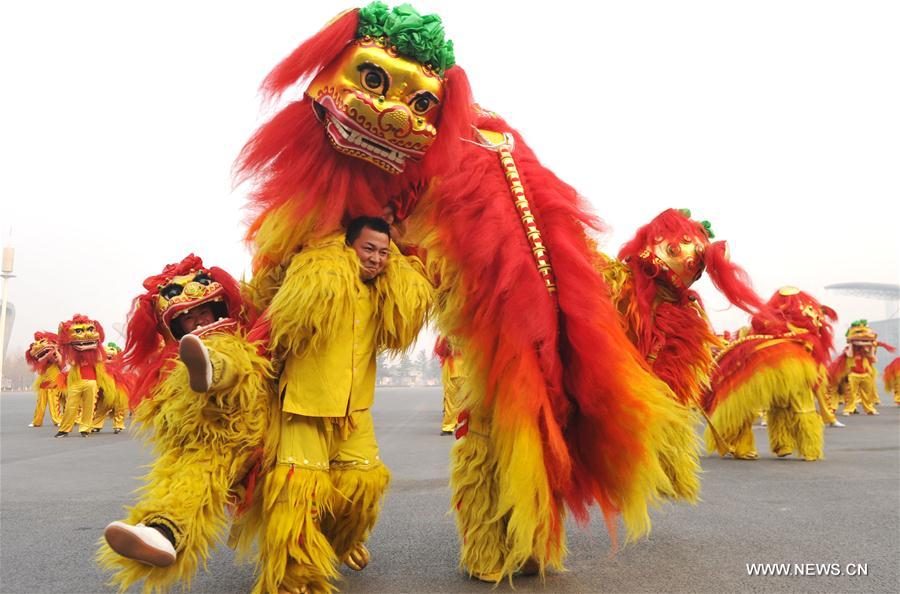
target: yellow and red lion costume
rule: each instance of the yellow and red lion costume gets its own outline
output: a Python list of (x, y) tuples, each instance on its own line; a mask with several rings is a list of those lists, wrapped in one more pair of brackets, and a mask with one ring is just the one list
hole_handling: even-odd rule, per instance
[[(104, 542), (98, 554), (101, 565), (113, 572), (113, 581), (123, 591), (144, 578), (144, 592), (164, 591), (178, 582), (187, 590), (199, 564), (204, 565), (227, 523), (229, 504), (239, 497), (234, 491), (263, 444), (271, 402), (264, 383), (272, 377), (269, 362), (245, 336), (253, 319), (251, 309), (244, 305), (238, 282), (221, 268), (204, 266), (200, 258), (192, 254), (143, 281), (145, 292), (135, 298), (128, 320), (123, 365), (137, 379), (131, 400), (137, 428), (153, 446), (157, 457), (145, 478), (139, 501), (128, 510), (128, 523), (166, 528), (174, 539), (177, 560), (169, 567), (155, 567), (118, 555)], [(178, 357), (179, 341), (186, 333), (178, 322), (179, 317), (203, 304), (211, 307), (216, 321), (190, 331), (228, 359), (229, 378), (215, 377), (218, 386), (227, 386), (201, 395), (190, 389), (187, 370)]]
[[(595, 251), (589, 235), (601, 226), (575, 190), (542, 165), (517, 131), (497, 115), (474, 105), (465, 71), (456, 64), (438, 16), (417, 14), (408, 4), (392, 10), (377, 2), (342, 14), (276, 66), (261, 85), (265, 97), (287, 103), (250, 138), (237, 161), (239, 181), (251, 181), (253, 219), (246, 237), (255, 249), (251, 298), (260, 309), (268, 307), (280, 289), (290, 259), (311, 242), (335, 233), (353, 217), (391, 212), (406, 230), (403, 247), (419, 254), (436, 289), (436, 316), (441, 332), (458, 340), (465, 362), (465, 398), (458, 440), (452, 454), (453, 505), (462, 543), (461, 563), (469, 574), (495, 582), (522, 569), (561, 568), (565, 554), (564, 509), (587, 521), (589, 507), (598, 503), (612, 532), (621, 514), (631, 538), (648, 532), (650, 525), (648, 507), (665, 497), (678, 496), (666, 463), (695, 472), (698, 454), (690, 447), (691, 414), (653, 373), (623, 331), (604, 280), (595, 269)], [(281, 559), (271, 561), (273, 579), (295, 583)], [(290, 561), (299, 567), (309, 561), (293, 548)], [(302, 96), (286, 96), (299, 82), (306, 85)]]
[(863, 319), (852, 322), (845, 334), (847, 348), (831, 364), (829, 370), (832, 391), (837, 394), (837, 398), (845, 402), (844, 415), (856, 414), (858, 405), (862, 405), (865, 412), (871, 415), (879, 414), (875, 407), (880, 401), (877, 390), (876, 350), (880, 347), (890, 352), (895, 352), (895, 347), (877, 340), (878, 334), (868, 326), (868, 321)]
[(61, 373), (61, 356), (58, 335), (51, 332), (35, 332), (33, 340), (25, 354), (27, 364), (37, 375), (33, 387), (37, 397), (36, 407), (32, 425), (36, 427), (41, 426), (45, 409), (49, 404), (51, 420), (57, 426), (60, 422), (62, 414), (60, 397), (62, 393), (57, 383)]
[(713, 349), (721, 346), (721, 342), (712, 329), (699, 295), (689, 288), (706, 272), (714, 284), (731, 303), (752, 315), (764, 313), (767, 306), (752, 288), (746, 272), (729, 260), (727, 244), (723, 241), (710, 242), (714, 236), (707, 221), (695, 221), (687, 209), (667, 209), (642, 228), (620, 249), (617, 262), (602, 256), (604, 263), (602, 269), (613, 294), (613, 300), (621, 315), (627, 333), (657, 375), (669, 385), (682, 404), (698, 406), (709, 385)]
[[(667, 383), (682, 404), (699, 408), (710, 383), (714, 352), (724, 346), (710, 324), (699, 295), (691, 287), (706, 271), (713, 283), (732, 304), (753, 315), (766, 315), (767, 306), (752, 288), (747, 273), (730, 261), (727, 244), (723, 241), (710, 242), (714, 238), (709, 221), (695, 221), (687, 209), (667, 209), (637, 231), (634, 237), (620, 249), (617, 261), (600, 254), (602, 271), (609, 285), (625, 331), (657, 376)], [(685, 472), (676, 483), (684, 497), (695, 501), (699, 491), (699, 483), (694, 472)]]
[(893, 395), (895, 404), (900, 405), (900, 357), (895, 358), (884, 368), (883, 381), (885, 389)]
[[(114, 369), (106, 366), (106, 353), (103, 347), (105, 331), (99, 322), (81, 314), (75, 314), (73, 318), (60, 324), (58, 330), (62, 360), (67, 369), (65, 376), (59, 375), (58, 382), (68, 395), (58, 437), (71, 431), (79, 408), (81, 409), (80, 432), (85, 436), (110, 411), (118, 411), (118, 415), (123, 422), (128, 396), (128, 382)], [(92, 388), (87, 386), (92, 382), (97, 382)]]
[[(735, 459), (758, 459), (751, 425), (761, 410), (766, 410), (770, 448), (779, 458), (795, 452), (806, 460), (815, 460), (823, 457), (823, 424), (816, 410), (817, 399), (824, 414), (827, 410), (826, 393), (828, 386), (826, 366), (833, 343), (832, 323), (837, 317), (832, 309), (821, 304), (811, 296), (793, 287), (783, 287), (773, 295), (767, 304), (772, 315), (757, 315), (752, 318), (750, 330), (740, 334), (716, 355), (710, 389), (704, 401), (704, 407), (714, 426), (729, 446)], [(708, 449), (724, 456), (728, 452), (708, 429), (706, 439)]]

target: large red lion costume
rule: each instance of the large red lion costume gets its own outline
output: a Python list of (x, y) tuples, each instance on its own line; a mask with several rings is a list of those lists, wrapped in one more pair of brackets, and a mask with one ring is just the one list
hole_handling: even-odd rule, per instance
[[(620, 513), (632, 537), (649, 530), (648, 504), (676, 493), (662, 458), (678, 465), (696, 465), (689, 411), (675, 401), (666, 385), (655, 377), (621, 328), (604, 281), (596, 269), (591, 233), (601, 226), (575, 190), (542, 165), (519, 133), (501, 118), (474, 105), (465, 71), (450, 60), (437, 17), (417, 15), (407, 4), (391, 11), (379, 3), (344, 13), (277, 65), (261, 85), (267, 99), (287, 102), (246, 144), (237, 164), (239, 179), (255, 184), (250, 200), (254, 217), (247, 236), (254, 248), (253, 300), (263, 309), (278, 291), (291, 258), (310, 241), (333, 233), (355, 215), (381, 216), (388, 209), (405, 228), (404, 247), (420, 254), (437, 291), (437, 320), (442, 332), (458, 339), (466, 360), (467, 399), (453, 459), (453, 502), (463, 543), (462, 562), (469, 574), (497, 581), (523, 568), (561, 567), (564, 554), (564, 506), (584, 521), (590, 505), (599, 504), (612, 531)], [(298, 82), (308, 86), (301, 97), (285, 96)]]

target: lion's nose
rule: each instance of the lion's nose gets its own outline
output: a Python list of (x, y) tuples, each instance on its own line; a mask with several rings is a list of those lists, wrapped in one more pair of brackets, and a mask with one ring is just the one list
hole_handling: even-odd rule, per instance
[(411, 120), (410, 115), (406, 110), (401, 108), (392, 111), (384, 115), (382, 121), (391, 127), (403, 131), (405, 131), (409, 129), (411, 125)]

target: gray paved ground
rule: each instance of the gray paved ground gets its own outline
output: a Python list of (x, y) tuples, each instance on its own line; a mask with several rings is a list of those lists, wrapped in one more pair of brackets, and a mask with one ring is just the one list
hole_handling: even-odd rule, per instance
[[(900, 407), (885, 403), (879, 417), (852, 417), (846, 429), (826, 429), (826, 461), (813, 463), (774, 459), (767, 454), (756, 463), (705, 458), (703, 502), (696, 507), (668, 506), (655, 513), (652, 537), (624, 548), (610, 558), (608, 534), (597, 519), (586, 528), (569, 526), (568, 573), (548, 576), (543, 585), (537, 578), (516, 580), (516, 592), (900, 592)], [(0, 397), (0, 593), (77, 593), (112, 592), (92, 558), (104, 524), (121, 516), (121, 506), (129, 502), (148, 454), (130, 436), (105, 433), (88, 438), (52, 439), (52, 426), (28, 430), (33, 396), (25, 393)], [(451, 438), (438, 436), (440, 397), (438, 389), (383, 389), (377, 394), (375, 416), (383, 456), (395, 476), (378, 526), (370, 542), (374, 562), (360, 575), (344, 570), (343, 592), (513, 592), (505, 583), (497, 588), (465, 579), (457, 570), (457, 541), (448, 508), (447, 467)], [(193, 593), (247, 593), (253, 581), (251, 566), (234, 566), (229, 549), (222, 548), (194, 584)], [(746, 563), (867, 563), (868, 577), (747, 577)], [(765, 428), (756, 428), (757, 441), (765, 451)]]

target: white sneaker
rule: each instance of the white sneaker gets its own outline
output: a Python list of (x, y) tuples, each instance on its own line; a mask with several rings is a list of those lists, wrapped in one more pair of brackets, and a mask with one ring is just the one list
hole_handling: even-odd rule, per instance
[(836, 421), (827, 425), (830, 427), (836, 427), (840, 428), (842, 427), (846, 427), (846, 425), (842, 423), (838, 420), (834, 420)]
[(209, 391), (212, 382), (213, 372), (208, 350), (200, 338), (194, 335), (188, 334), (180, 339), (179, 350), (179, 357), (188, 369), (190, 386), (193, 391), (203, 393)]
[(29, 423), (27, 427), (32, 428), (36, 426), (33, 423)]
[(168, 567), (176, 561), (176, 553), (173, 545), (160, 531), (140, 523), (134, 526), (118, 521), (114, 521), (108, 525), (104, 531), (104, 537), (112, 550), (124, 557), (136, 560), (149, 565), (159, 567)]

